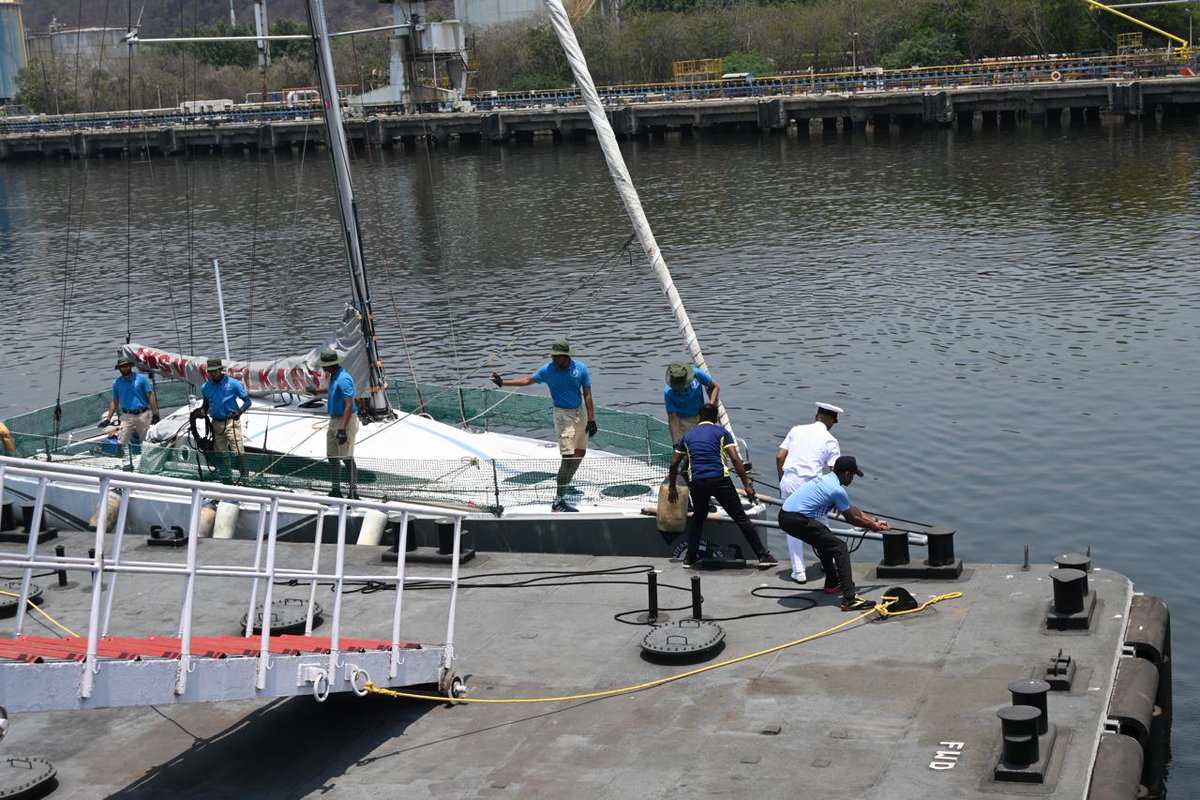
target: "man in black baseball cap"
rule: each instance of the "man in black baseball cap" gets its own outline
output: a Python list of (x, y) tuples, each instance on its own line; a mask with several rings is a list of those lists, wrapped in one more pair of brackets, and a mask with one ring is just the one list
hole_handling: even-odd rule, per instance
[(844, 541), (832, 533), (824, 519), (835, 507), (846, 521), (852, 525), (874, 531), (884, 531), (892, 529), (890, 523), (867, 514), (850, 504), (846, 488), (863, 473), (853, 456), (841, 456), (836, 459), (830, 473), (805, 483), (785, 500), (778, 517), (781, 529), (790, 536), (812, 545), (821, 561), (825, 576), (824, 592), (832, 594), (840, 592), (842, 596), (841, 609), (847, 611), (866, 611), (875, 606), (872, 602), (856, 595), (848, 549)]

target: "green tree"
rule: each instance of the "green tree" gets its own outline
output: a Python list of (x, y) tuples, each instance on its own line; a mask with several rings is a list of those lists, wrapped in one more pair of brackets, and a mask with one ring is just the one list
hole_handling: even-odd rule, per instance
[[(256, 47), (252, 41), (244, 42), (207, 42), (181, 43), (173, 46), (178, 50), (195, 56), (198, 61), (217, 67), (231, 66), (252, 67), (257, 63)], [(196, 25), (185, 28), (175, 34), (178, 37), (210, 37), (253, 36), (253, 29), (242, 25), (233, 26), (223, 22), (216, 25)]]
[(962, 55), (957, 46), (954, 34), (924, 29), (898, 43), (895, 49), (883, 56), (880, 60), (881, 65), (891, 68), (900, 68), (914, 66), (930, 66), (954, 63), (962, 60)]

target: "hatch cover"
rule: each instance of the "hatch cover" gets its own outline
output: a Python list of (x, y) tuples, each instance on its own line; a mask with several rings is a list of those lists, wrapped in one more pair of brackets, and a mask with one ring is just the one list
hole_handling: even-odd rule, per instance
[[(270, 629), (272, 634), (285, 633), (290, 633), (304, 630), (307, 624), (307, 601), (297, 598), (283, 598), (272, 601)], [(260, 603), (256, 609), (253, 633), (262, 633), (263, 607)], [(314, 602), (313, 608), (314, 628), (322, 612), (321, 606)], [(248, 618), (243, 615), (240, 622), (240, 627), (243, 632)]]
[(645, 635), (642, 642), (642, 648), (646, 653), (663, 657), (679, 658), (700, 656), (710, 653), (720, 646), (725, 636), (724, 630), (714, 622), (688, 618), (656, 626)]
[[(0, 583), (0, 618), (10, 617), (15, 615), (20, 601), (21, 581), (17, 580), (11, 580)], [(29, 601), (40, 605), (42, 597), (42, 590), (38, 585), (31, 583), (29, 590)]]
[(11, 756), (0, 758), (0, 798), (8, 799), (29, 796), (37, 789), (55, 778), (56, 770), (50, 762), (42, 758), (36, 757)]

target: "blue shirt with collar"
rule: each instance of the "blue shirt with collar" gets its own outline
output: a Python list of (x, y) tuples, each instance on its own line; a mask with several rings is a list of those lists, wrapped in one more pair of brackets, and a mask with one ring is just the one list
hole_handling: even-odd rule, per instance
[(582, 388), (591, 386), (590, 373), (585, 363), (572, 358), (566, 368), (560, 368), (552, 361), (545, 363), (532, 375), (534, 382), (546, 384), (549, 388), (554, 406), (565, 409), (577, 409), (583, 404)]
[(735, 445), (735, 441), (731, 433), (724, 427), (705, 420), (696, 427), (684, 434), (675, 446), (675, 452), (688, 456), (687, 480), (690, 482), (704, 478), (729, 477), (730, 465), (726, 451), (728, 447)]
[(339, 367), (336, 373), (330, 377), (327, 393), (327, 409), (331, 418), (340, 418), (344, 415), (345, 399), (350, 398), (352, 407), (352, 413), (356, 414), (358, 410), (355, 398), (355, 386), (353, 378), (345, 368)]
[(850, 507), (848, 493), (836, 474), (831, 472), (804, 484), (790, 495), (782, 505), (782, 510), (801, 514), (811, 518), (820, 518), (825, 516), (835, 507), (844, 512)]
[[(208, 402), (210, 415), (216, 420), (226, 420), (233, 414), (249, 408), (251, 404), (248, 393), (243, 383), (223, 372), (221, 380), (216, 382), (210, 379), (205, 381), (201, 388), (202, 397)], [(239, 403), (239, 399), (244, 400), (244, 403)]]
[(148, 377), (144, 374), (133, 371), (128, 379), (122, 374), (113, 381), (112, 388), (113, 397), (117, 399), (119, 408), (124, 411), (135, 411), (140, 412), (149, 408), (149, 396), (153, 391), (153, 387)]
[(694, 369), (693, 379), (682, 389), (675, 389), (669, 384), (665, 384), (663, 395), (666, 412), (684, 416), (696, 416), (704, 402), (704, 391), (702, 387), (711, 387), (713, 383), (711, 375), (701, 369)]

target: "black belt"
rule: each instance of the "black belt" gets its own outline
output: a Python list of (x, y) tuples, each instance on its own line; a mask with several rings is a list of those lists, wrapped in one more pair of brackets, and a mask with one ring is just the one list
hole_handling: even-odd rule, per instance
[(225, 422), (223, 421), (228, 421), (228, 418), (224, 418), (212, 417), (213, 422), (214, 421), (220, 421)]
[(124, 408), (120, 409), (121, 413), (128, 414), (140, 414), (144, 413), (149, 409), (146, 407), (139, 409), (128, 409)]

